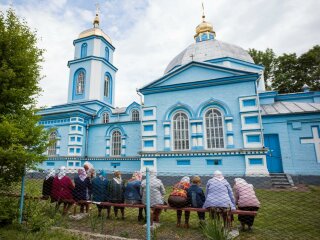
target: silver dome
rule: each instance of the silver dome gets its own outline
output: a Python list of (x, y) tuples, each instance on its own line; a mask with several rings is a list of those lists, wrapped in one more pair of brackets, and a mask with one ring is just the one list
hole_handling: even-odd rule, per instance
[(213, 39), (211, 40), (194, 43), (189, 46), (174, 58), (169, 64), (165, 70), (165, 74), (177, 66), (184, 65), (189, 62), (193, 60), (194, 61), (203, 62), (209, 60), (227, 57), (233, 58), (241, 60), (252, 63), (254, 62), (251, 56), (245, 50), (240, 47)]

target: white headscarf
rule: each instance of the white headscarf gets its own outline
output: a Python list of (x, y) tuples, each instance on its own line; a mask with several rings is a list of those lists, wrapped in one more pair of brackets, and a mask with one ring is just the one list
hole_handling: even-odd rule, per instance
[(55, 169), (51, 169), (47, 171), (47, 174), (45, 178), (47, 181), (50, 177), (54, 177), (55, 175)]
[(214, 178), (220, 181), (222, 181), (224, 178), (222, 172), (218, 170), (217, 169), (214, 173)]
[(234, 180), (235, 184), (247, 184), (246, 180), (241, 178), (235, 178)]
[(60, 180), (66, 175), (66, 167), (65, 166), (61, 166), (59, 170), (58, 177), (59, 181)]
[(91, 169), (94, 169), (93, 165), (89, 162), (87, 161), (86, 160), (83, 166), (87, 166), (88, 168), (87, 172), (88, 171)]
[(181, 180), (180, 182), (183, 182), (190, 183), (190, 177), (186, 176), (184, 176)]
[(87, 176), (86, 172), (84, 168), (80, 168), (79, 170), (78, 168), (78, 174), (81, 181), (84, 181), (85, 180)]

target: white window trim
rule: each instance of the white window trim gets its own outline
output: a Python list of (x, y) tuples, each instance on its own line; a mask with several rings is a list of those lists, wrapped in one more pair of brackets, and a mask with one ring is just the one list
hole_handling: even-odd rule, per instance
[[(156, 120), (156, 107), (144, 107), (146, 108), (142, 108), (141, 118), (142, 120), (143, 121)], [(151, 116), (145, 116), (144, 113), (145, 110), (153, 110), (153, 115)]]
[[(144, 122), (146, 123), (142, 123), (142, 136), (152, 136), (156, 135), (156, 122)], [(153, 131), (144, 131), (144, 126), (146, 125), (152, 125), (153, 127)]]
[(157, 171), (157, 158), (141, 158), (141, 165), (140, 170), (141, 172), (145, 172), (146, 170), (146, 165), (145, 167), (144, 165), (144, 161), (153, 161), (154, 163), (154, 165), (152, 166), (147, 166), (150, 169), (148, 170)]
[[(81, 161), (67, 161), (67, 165), (66, 168), (69, 169), (74, 169), (81, 168)], [(73, 166), (71, 167), (69, 167), (69, 163), (72, 162), (73, 164)], [(77, 162), (78, 164), (79, 162), (79, 167), (77, 167), (75, 166)]]
[[(79, 134), (83, 135), (84, 126), (76, 124), (72, 124), (71, 126), (70, 124), (69, 130), (69, 134)], [(73, 125), (74, 126), (76, 127), (76, 130), (72, 130)], [(78, 127), (81, 127), (82, 129), (80, 132), (78, 129)]]
[[(204, 110), (203, 119), (203, 127), (204, 125), (203, 131), (203, 135), (204, 143), (201, 144), (205, 147), (205, 149), (210, 150), (222, 150), (226, 149), (226, 135), (225, 122), (225, 118), (223, 113), (220, 109), (216, 108), (208, 108), (205, 112)], [(223, 148), (208, 148), (207, 144), (207, 140), (206, 129), (207, 129), (205, 117), (206, 112), (210, 109), (217, 109), (221, 114), (222, 119), (223, 137), (224, 144)]]
[[(256, 111), (258, 111), (258, 101), (257, 96), (252, 96), (248, 97), (243, 97), (239, 98), (240, 112)], [(250, 99), (255, 99), (256, 105), (254, 106), (249, 106), (247, 107), (243, 106), (243, 101), (246, 100), (252, 100)]]
[[(191, 150), (192, 143), (191, 134), (191, 129), (190, 118), (188, 114), (186, 112), (178, 110), (172, 114), (171, 121), (171, 125), (170, 129), (171, 133), (171, 149), (174, 151), (187, 151)], [(187, 149), (175, 149), (175, 145), (174, 130), (174, 126), (173, 119), (176, 114), (179, 114), (177, 113), (182, 113), (186, 115), (188, 118), (188, 132), (189, 148)]]
[[(156, 137), (149, 137), (147, 138), (142, 138), (142, 151), (156, 151), (157, 145), (157, 141)], [(148, 141), (149, 140), (153, 140), (153, 147), (145, 147), (144, 145), (144, 141)]]
[[(264, 155), (246, 155), (245, 158), (245, 162), (246, 170), (245, 174), (247, 175), (251, 175), (264, 176), (269, 175), (269, 173), (267, 167), (266, 156)], [(250, 159), (254, 159), (255, 158), (261, 158), (263, 162), (263, 164), (261, 165), (251, 165), (250, 163)]]
[[(244, 147), (247, 148), (258, 148), (262, 147), (262, 136), (260, 131), (257, 131), (253, 132), (245, 132), (243, 133), (243, 137)], [(249, 135), (259, 135), (260, 137), (260, 142), (254, 143), (248, 143), (247, 140), (247, 136), (251, 136)]]
[[(68, 147), (68, 155), (71, 156), (81, 156), (82, 152), (82, 147), (75, 146), (72, 146)], [(74, 153), (71, 153), (70, 150), (72, 148), (74, 148)], [(77, 153), (77, 149), (80, 149), (80, 153)]]
[[(259, 114), (257, 113), (244, 113), (246, 114), (241, 114), (241, 118), (242, 130), (249, 130), (256, 129), (260, 129), (260, 121)], [(245, 118), (248, 117), (253, 117), (256, 116), (258, 120), (258, 123), (252, 124), (246, 124), (245, 122)]]
[[(122, 135), (120, 131), (118, 130), (116, 130), (111, 133), (110, 144), (110, 156), (121, 156), (122, 152)], [(113, 135), (115, 132), (119, 132), (120, 134), (120, 149), (118, 149), (120, 152), (120, 154), (114, 154), (114, 146)]]

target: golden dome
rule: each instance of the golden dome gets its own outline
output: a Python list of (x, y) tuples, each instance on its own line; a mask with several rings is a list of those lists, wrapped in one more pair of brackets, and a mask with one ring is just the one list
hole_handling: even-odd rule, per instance
[(80, 33), (78, 38), (83, 38), (91, 36), (100, 36), (102, 37), (110, 43), (112, 44), (111, 38), (106, 34), (99, 28), (94, 27), (96, 28), (92, 28), (84, 31)]
[(196, 33), (194, 37), (195, 37), (195, 38), (199, 36), (199, 34), (207, 32), (213, 33), (215, 36), (215, 33), (213, 29), (213, 27), (211, 23), (205, 21), (205, 16), (202, 16), (203, 20), (196, 28)]

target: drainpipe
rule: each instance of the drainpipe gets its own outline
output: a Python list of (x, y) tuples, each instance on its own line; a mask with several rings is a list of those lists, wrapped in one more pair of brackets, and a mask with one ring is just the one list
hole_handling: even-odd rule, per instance
[(260, 125), (260, 129), (261, 135), (262, 145), (264, 149), (265, 147), (264, 140), (263, 131), (262, 118), (261, 113), (260, 102), (258, 90), (258, 86), (257, 84), (261, 77), (259, 77), (255, 83), (255, 89), (257, 96), (257, 97), (258, 113)]

